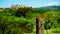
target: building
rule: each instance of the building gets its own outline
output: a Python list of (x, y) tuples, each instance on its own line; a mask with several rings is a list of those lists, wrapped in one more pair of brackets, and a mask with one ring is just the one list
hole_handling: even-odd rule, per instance
[(10, 7), (13, 8), (26, 8), (24, 7), (32, 8), (28, 6), (27, 6), (20, 4), (22, 5), (16, 4), (14, 6), (14, 4)]

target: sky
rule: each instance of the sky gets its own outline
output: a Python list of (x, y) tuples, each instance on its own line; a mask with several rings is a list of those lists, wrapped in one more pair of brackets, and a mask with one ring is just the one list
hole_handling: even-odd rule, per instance
[(22, 4), (28, 6), (34, 7), (38, 7), (51, 6), (56, 5), (60, 5), (60, 0), (0, 0), (0, 7), (9, 7), (13, 4), (20, 4), (21, 5)]

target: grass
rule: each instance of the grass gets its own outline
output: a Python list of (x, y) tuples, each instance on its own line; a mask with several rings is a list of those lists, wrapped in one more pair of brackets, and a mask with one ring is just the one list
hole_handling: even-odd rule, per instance
[[(52, 34), (52, 33), (56, 34), (60, 34), (60, 28), (52, 28), (49, 30), (44, 30), (44, 34)], [(36, 34), (36, 32), (31, 32), (33, 33), (26, 33), (29, 34)]]
[(59, 34), (60, 34), (60, 28), (52, 28), (51, 31), (52, 29), (52, 33)]
[(45, 30), (45, 34), (51, 34), (51, 31), (49, 30)]
[(45, 30), (45, 34), (52, 34), (52, 33), (56, 34), (60, 34), (60, 28), (52, 28), (49, 30)]

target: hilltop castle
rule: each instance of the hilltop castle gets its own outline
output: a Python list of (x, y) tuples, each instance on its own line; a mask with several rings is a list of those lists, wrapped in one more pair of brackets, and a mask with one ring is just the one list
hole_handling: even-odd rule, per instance
[(29, 7), (21, 4), (21, 5), (18, 4), (14, 5), (14, 4), (10, 7), (13, 8), (27, 8), (25, 7), (29, 8), (33, 8), (31, 7)]

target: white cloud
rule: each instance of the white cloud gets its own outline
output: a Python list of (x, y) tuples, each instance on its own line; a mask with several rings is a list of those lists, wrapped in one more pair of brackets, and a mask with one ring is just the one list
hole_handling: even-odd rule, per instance
[(45, 5), (46, 6), (50, 6), (57, 5), (59, 3), (57, 2), (50, 2)]

